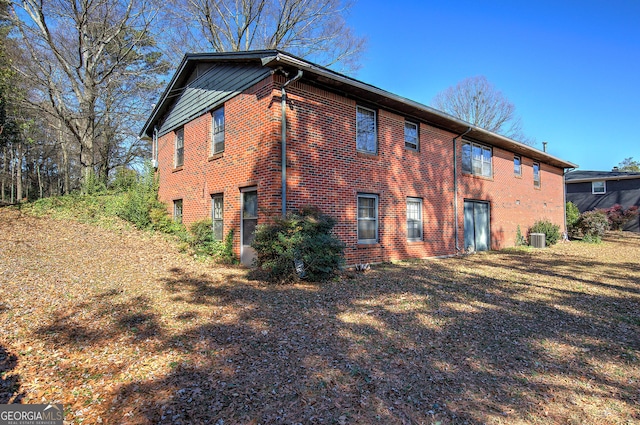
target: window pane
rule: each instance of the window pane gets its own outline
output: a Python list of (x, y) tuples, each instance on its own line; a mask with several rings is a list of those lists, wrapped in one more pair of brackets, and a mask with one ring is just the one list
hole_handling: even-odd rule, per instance
[(375, 218), (375, 198), (366, 198), (362, 197), (358, 199), (359, 205), (358, 218)]
[(405, 136), (405, 147), (413, 149), (418, 149), (418, 128), (416, 124), (409, 122), (405, 122), (405, 128), (404, 132)]
[(362, 108), (357, 108), (357, 120), (356, 124), (357, 138), (357, 150), (374, 153), (377, 152), (375, 118), (375, 112)]
[(178, 223), (182, 223), (183, 209), (183, 201), (181, 200), (175, 200), (174, 203), (174, 220), (178, 222)]
[(465, 143), (462, 147), (462, 171), (466, 173), (471, 173), (472, 171), (471, 145), (467, 143)]
[(514, 157), (514, 174), (519, 175), (521, 175), (521, 161), (520, 157)]
[(175, 154), (176, 152), (175, 161), (175, 166), (178, 167), (183, 165), (184, 161), (184, 128), (179, 128), (181, 129), (176, 130), (175, 137), (176, 135), (175, 144)]
[(407, 239), (422, 239), (422, 216), (421, 218), (422, 202), (419, 200), (408, 200), (407, 203)]
[(213, 112), (213, 153), (218, 153), (224, 150), (225, 123), (224, 108), (220, 108)]
[(253, 191), (249, 192), (243, 192), (243, 218), (257, 218), (258, 214), (257, 213), (258, 209), (257, 204), (257, 192)]
[(213, 232), (214, 240), (223, 240), (223, 196), (216, 196), (212, 198), (212, 212), (213, 228)]
[(359, 220), (358, 225), (358, 240), (376, 240), (376, 220)]

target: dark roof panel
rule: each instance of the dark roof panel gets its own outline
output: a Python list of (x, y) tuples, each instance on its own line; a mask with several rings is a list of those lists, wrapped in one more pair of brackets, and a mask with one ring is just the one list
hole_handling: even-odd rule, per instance
[(183, 87), (179, 88), (173, 88), (170, 96), (179, 96), (159, 128), (159, 135), (163, 135), (201, 115), (209, 110), (213, 109), (227, 100), (269, 75), (270, 69), (252, 65), (217, 64), (213, 64), (206, 72)]
[(598, 180), (612, 180), (629, 179), (640, 178), (640, 173), (632, 172), (613, 171), (609, 172), (605, 171), (585, 171), (577, 170), (569, 172), (565, 176), (565, 181), (568, 183), (573, 183)]

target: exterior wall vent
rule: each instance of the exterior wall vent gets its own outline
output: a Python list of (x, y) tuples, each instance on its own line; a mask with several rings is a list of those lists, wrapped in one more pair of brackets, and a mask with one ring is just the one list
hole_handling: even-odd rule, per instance
[(531, 233), (530, 236), (530, 244), (532, 247), (539, 248), (545, 248), (545, 234), (543, 233)]

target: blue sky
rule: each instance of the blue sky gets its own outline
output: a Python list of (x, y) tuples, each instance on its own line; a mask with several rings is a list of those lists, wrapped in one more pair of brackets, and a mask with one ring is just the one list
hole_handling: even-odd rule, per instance
[(546, 140), (548, 153), (577, 164), (581, 170), (609, 170), (628, 156), (640, 161), (640, 0), (580, 1), (446, 1), (359, 0), (351, 10), (348, 21), (358, 35), (368, 37), (368, 47), (362, 60), (362, 67), (355, 76), (359, 80), (408, 98), (429, 105), (435, 94), (467, 77), (483, 75), (513, 103), (522, 119), (525, 133), (536, 139), (538, 150)]

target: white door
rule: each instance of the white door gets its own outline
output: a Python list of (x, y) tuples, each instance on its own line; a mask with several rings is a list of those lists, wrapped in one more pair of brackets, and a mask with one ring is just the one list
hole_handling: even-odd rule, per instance
[(246, 266), (250, 267), (255, 265), (256, 251), (250, 246), (254, 239), (258, 216), (258, 211), (257, 192), (256, 188), (251, 188), (242, 190), (241, 196), (242, 202), (241, 225), (241, 263)]

